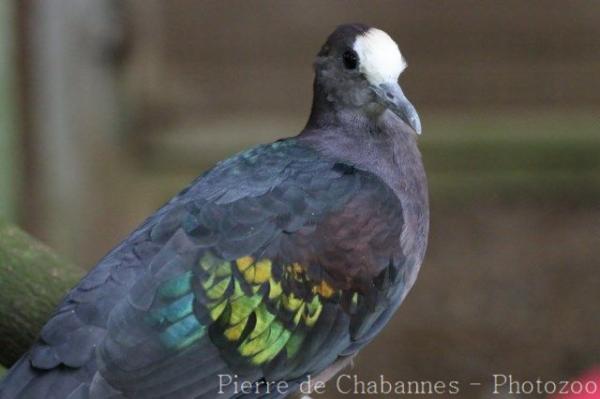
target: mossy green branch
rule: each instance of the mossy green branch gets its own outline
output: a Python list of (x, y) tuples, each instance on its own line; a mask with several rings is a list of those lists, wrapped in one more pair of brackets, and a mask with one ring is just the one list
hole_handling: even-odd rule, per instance
[(58, 302), (79, 279), (83, 273), (81, 269), (62, 259), (50, 249), (16, 227), (0, 219), (0, 342), (0, 365), (9, 366), (29, 348)]

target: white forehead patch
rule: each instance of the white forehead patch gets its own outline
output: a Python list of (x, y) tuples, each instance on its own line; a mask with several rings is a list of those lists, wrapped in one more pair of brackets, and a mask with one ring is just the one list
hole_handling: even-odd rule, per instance
[(372, 28), (356, 38), (353, 47), (359, 58), (359, 69), (366, 77), (371, 84), (376, 85), (387, 82), (395, 82), (407, 65), (397, 45), (391, 37), (386, 33), (378, 29)]

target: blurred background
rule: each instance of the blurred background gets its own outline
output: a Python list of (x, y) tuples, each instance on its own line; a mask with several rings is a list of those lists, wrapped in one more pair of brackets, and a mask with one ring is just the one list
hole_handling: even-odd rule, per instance
[[(327, 35), (341, 22), (362, 22), (382, 28), (397, 40), (410, 65), (400, 79), (406, 93), (418, 110), (423, 124), (421, 146), (430, 181), (432, 220), (429, 251), (417, 285), (386, 330), (357, 359), (354, 370), (362, 379), (415, 380), (462, 380), (461, 398), (488, 398), (493, 373), (512, 373), (515, 379), (571, 379), (600, 361), (600, 1), (483, 0), (337, 1), (58, 0), (0, 0), (0, 216), (14, 222), (87, 269), (155, 209), (211, 164), (243, 148), (300, 132), (306, 120), (311, 102), (312, 60)], [(334, 386), (325, 397), (348, 397), (334, 393)]]

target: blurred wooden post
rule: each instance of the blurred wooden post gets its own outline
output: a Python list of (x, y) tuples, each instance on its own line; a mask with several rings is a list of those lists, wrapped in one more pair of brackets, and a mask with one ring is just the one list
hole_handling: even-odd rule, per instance
[(14, 31), (15, 27), (15, 14), (12, 1), (0, 1), (0, 8), (0, 216), (12, 221), (16, 218), (19, 181), (18, 168), (19, 161), (16, 142), (18, 137), (16, 128), (15, 63), (14, 45), (15, 41)]
[(32, 153), (33, 170), (32, 183), (36, 189), (29, 190), (34, 199), (27, 213), (29, 230), (62, 253), (69, 254), (77, 261), (89, 260), (89, 248), (99, 230), (106, 229), (111, 223), (105, 219), (111, 192), (105, 188), (116, 168), (116, 142), (120, 123), (120, 106), (117, 76), (117, 55), (122, 36), (122, 29), (119, 10), (121, 2), (109, 0), (30, 0), (30, 15), (27, 16), (31, 70), (30, 114), (33, 140)]

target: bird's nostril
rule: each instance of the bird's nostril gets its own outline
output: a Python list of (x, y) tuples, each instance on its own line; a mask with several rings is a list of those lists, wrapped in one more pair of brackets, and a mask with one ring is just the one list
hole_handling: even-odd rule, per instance
[(390, 99), (394, 99), (394, 95), (392, 93), (388, 92), (386, 92), (386, 96)]

